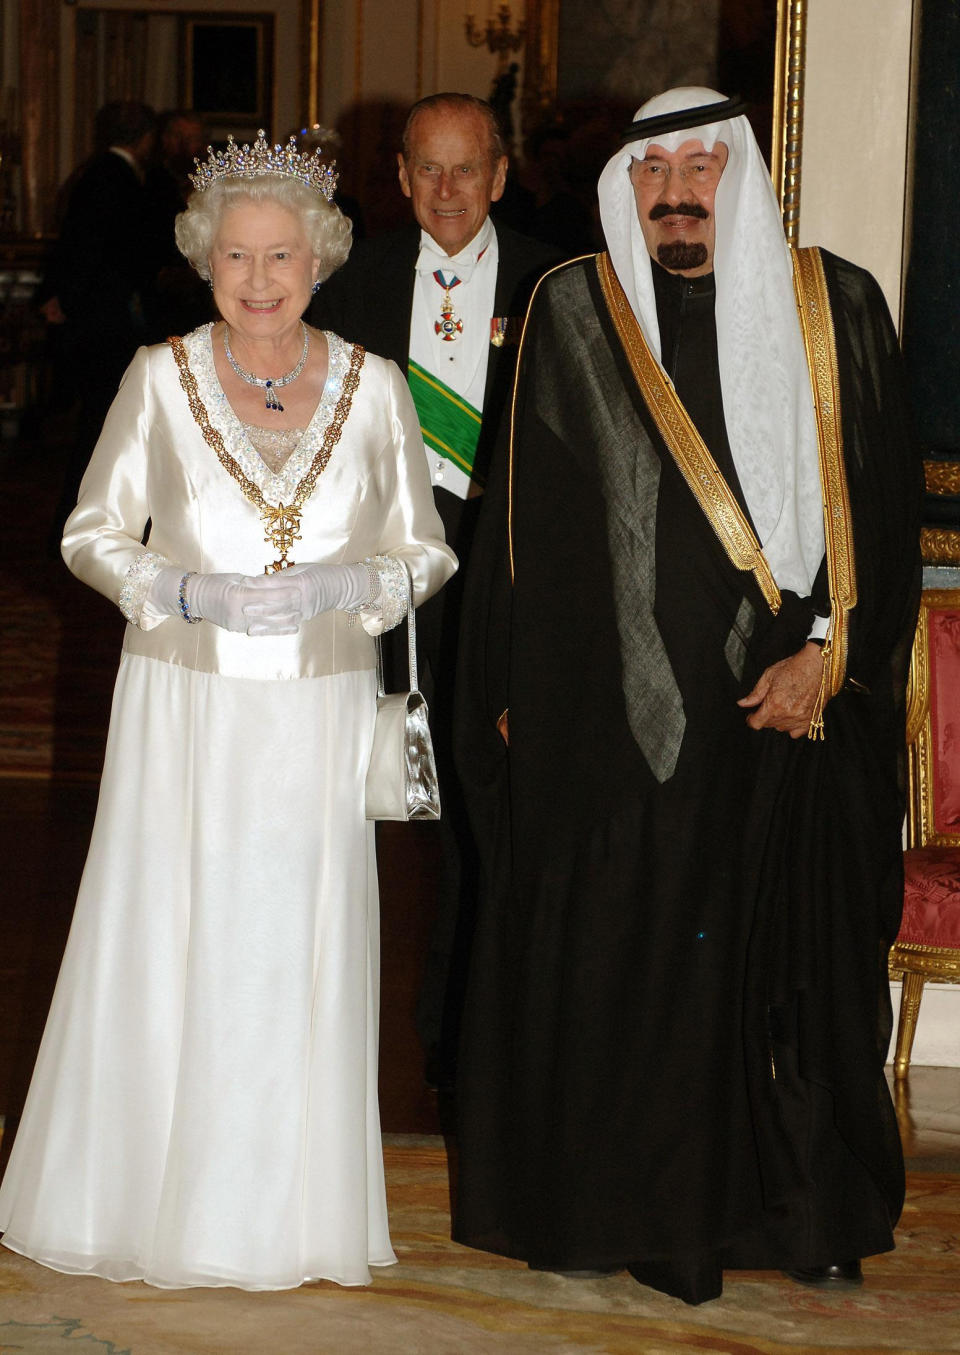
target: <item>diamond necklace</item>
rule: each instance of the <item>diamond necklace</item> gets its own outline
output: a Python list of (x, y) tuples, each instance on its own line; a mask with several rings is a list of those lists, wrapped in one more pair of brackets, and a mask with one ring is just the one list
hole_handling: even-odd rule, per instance
[(226, 357), (231, 367), (238, 377), (248, 384), (265, 389), (265, 408), (277, 412), (283, 412), (283, 407), (276, 394), (276, 388), (284, 387), (299, 377), (307, 360), (309, 345), (309, 336), (305, 323), (300, 321), (304, 339), (303, 349), (299, 362), (288, 374), (274, 379), (262, 379), (240, 367), (232, 353), (229, 342), (229, 328), (225, 324), (223, 338)]

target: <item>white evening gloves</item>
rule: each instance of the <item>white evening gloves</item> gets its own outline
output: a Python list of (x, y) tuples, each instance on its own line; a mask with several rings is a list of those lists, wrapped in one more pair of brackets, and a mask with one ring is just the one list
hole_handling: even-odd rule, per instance
[(272, 587), (292, 589), (296, 595), (296, 608), (301, 622), (306, 621), (323, 612), (331, 610), (347, 610), (375, 599), (370, 595), (374, 590), (373, 571), (363, 564), (346, 565), (315, 563), (292, 566), (278, 574), (262, 576), (249, 581), (251, 589), (265, 595), (271, 592)]
[[(164, 566), (155, 577), (147, 597), (147, 609), (161, 615), (183, 615), (185, 620), (206, 620), (226, 630), (253, 636), (296, 635), (301, 623), (331, 608), (343, 610), (368, 600), (371, 590), (371, 571), (364, 565), (309, 564), (296, 566), (277, 574), (248, 577), (238, 573), (185, 574), (178, 566)], [(186, 603), (186, 615), (180, 602)]]

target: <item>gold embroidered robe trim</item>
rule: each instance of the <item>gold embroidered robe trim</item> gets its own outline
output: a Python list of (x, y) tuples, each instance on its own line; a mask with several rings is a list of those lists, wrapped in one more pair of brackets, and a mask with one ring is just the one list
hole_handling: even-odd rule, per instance
[(845, 682), (849, 640), (849, 613), (857, 603), (857, 590), (851, 505), (843, 456), (840, 389), (834, 326), (821, 255), (817, 247), (792, 249), (795, 291), (817, 423), (820, 473), (824, 507), (824, 530), (831, 612), (828, 636), (824, 646), (824, 670), (820, 699), (810, 727), (810, 737), (822, 737), (822, 708), (839, 691)]
[(353, 344), (349, 369), (343, 381), (343, 388), (320, 447), (303, 478), (297, 486), (290, 504), (269, 504), (256, 484), (249, 479), (241, 467), (227, 451), (220, 433), (212, 424), (199, 392), (195, 376), (191, 370), (182, 337), (170, 337), (169, 342), (177, 364), (181, 385), (186, 395), (191, 412), (205, 440), (215, 453), (222, 466), (239, 484), (244, 494), (258, 509), (267, 527), (265, 538), (279, 553), (278, 558), (265, 566), (265, 573), (275, 573), (294, 563), (286, 557), (295, 540), (300, 540), (299, 529), (302, 510), (329, 461), (350, 411), (365, 357), (365, 348)]
[(754, 532), (690, 417), (649, 347), (631, 308), (607, 253), (597, 254), (598, 274), (608, 309), (646, 404), (671, 454), (733, 565), (740, 570), (752, 572), (772, 613), (778, 614), (781, 603), (781, 594)]

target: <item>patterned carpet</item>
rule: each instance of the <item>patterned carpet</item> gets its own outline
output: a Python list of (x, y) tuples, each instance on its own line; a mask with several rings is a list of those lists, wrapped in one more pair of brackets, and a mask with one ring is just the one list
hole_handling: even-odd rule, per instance
[(960, 1177), (913, 1174), (896, 1252), (867, 1262), (864, 1289), (828, 1295), (794, 1285), (773, 1272), (728, 1275), (723, 1298), (695, 1309), (640, 1286), (625, 1274), (601, 1280), (566, 1280), (450, 1243), (446, 1162), (441, 1140), (396, 1136), (387, 1141), (386, 1155), (393, 1238), (400, 1264), (378, 1273), (370, 1288), (346, 1290), (324, 1283), (280, 1293), (252, 1294), (230, 1289), (161, 1291), (136, 1283), (118, 1285), (94, 1278), (62, 1276), (0, 1249), (0, 1352), (4, 1355), (308, 1355), (640, 1355), (709, 1352), (713, 1355), (774, 1355), (779, 1352), (896, 1352), (913, 1355), (960, 1351)]

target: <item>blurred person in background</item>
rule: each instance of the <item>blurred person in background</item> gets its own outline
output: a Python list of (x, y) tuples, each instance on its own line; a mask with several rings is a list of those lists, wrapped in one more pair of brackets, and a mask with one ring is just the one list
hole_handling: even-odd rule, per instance
[(74, 178), (66, 202), (60, 234), (52, 256), (48, 289), (63, 316), (63, 356), (71, 368), (79, 400), (76, 434), (54, 523), (57, 536), (75, 501), (79, 483), (125, 369), (147, 334), (146, 314), (158, 266), (152, 247), (143, 243), (152, 240), (145, 183), (146, 173), (155, 145), (156, 115), (148, 105), (131, 101), (113, 101), (97, 111), (95, 130), (96, 152)]

